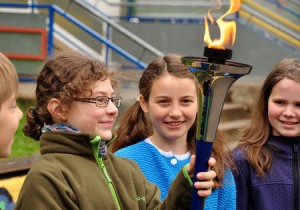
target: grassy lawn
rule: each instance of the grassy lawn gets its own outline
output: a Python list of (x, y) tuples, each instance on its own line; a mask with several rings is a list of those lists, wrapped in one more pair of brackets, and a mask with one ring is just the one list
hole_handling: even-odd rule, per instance
[(22, 131), (22, 128), (25, 123), (26, 118), (25, 113), (27, 108), (31, 106), (34, 106), (35, 101), (34, 100), (26, 99), (18, 99), (18, 104), (20, 108), (23, 112), (24, 114), (22, 120), (21, 120), (17, 131), (14, 138), (14, 142), (12, 148), (12, 152), (10, 156), (11, 158), (14, 157), (28, 156), (32, 155), (39, 154), (39, 142), (25, 136)]

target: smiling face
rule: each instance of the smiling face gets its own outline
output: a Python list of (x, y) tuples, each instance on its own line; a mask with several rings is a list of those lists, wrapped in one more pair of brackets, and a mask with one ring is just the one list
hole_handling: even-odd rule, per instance
[(11, 151), (11, 146), (13, 142), (13, 138), (23, 114), (17, 105), (16, 101), (16, 97), (14, 93), (11, 97), (4, 101), (1, 107), (0, 112), (0, 157), (2, 158), (7, 157), (10, 155)]
[[(110, 140), (112, 137), (112, 130), (116, 119), (118, 114), (118, 109), (110, 100), (107, 107), (97, 107), (95, 103), (82, 102), (78, 101), (74, 101), (71, 106), (66, 117), (66, 123), (76, 127), (78, 129), (83, 132), (91, 134), (96, 134), (100, 136), (104, 140)], [(94, 98), (100, 96), (114, 97), (115, 93), (112, 87), (110, 79), (107, 79), (103, 81), (100, 80), (96, 82), (94, 87), (92, 90), (92, 96), (79, 96), (82, 97), (88, 97)]]
[(186, 142), (187, 134), (188, 130), (193, 124), (195, 120), (197, 111), (197, 93), (195, 81), (189, 78), (178, 78), (168, 74), (167, 74), (154, 81), (152, 85), (148, 103), (141, 99), (141, 105), (143, 109), (148, 115), (152, 124), (154, 133), (153, 134), (153, 139), (157, 142), (169, 142), (181, 141)]
[(283, 78), (273, 87), (272, 91), (268, 100), (268, 118), (271, 125), (273, 129), (272, 134), (276, 136), (284, 136), (288, 137), (299, 136), (300, 134), (300, 83), (293, 80), (287, 78)]

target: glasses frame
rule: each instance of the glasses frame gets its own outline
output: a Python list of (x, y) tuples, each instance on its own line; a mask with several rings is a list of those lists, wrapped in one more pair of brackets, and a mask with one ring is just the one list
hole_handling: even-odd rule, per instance
[[(120, 107), (122, 99), (123, 98), (119, 96), (113, 97), (102, 96), (98, 96), (94, 98), (72, 98), (76, 101), (92, 103), (95, 103), (96, 107), (107, 107), (109, 103), (110, 100), (117, 108)], [(106, 100), (106, 104), (100, 105), (97, 103), (97, 100), (100, 98), (105, 98)]]

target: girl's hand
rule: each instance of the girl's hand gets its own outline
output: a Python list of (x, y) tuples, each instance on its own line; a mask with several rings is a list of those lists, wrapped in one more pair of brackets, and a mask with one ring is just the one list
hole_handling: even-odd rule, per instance
[[(198, 189), (198, 195), (202, 197), (206, 197), (210, 195), (211, 195), (212, 191), (211, 190), (213, 186), (214, 185), (213, 180), (216, 176), (216, 172), (212, 170), (208, 170), (207, 172), (199, 172), (196, 176), (199, 181), (195, 182), (194, 185), (195, 188)], [(194, 173), (195, 162), (196, 156), (192, 154), (189, 166), (187, 170), (190, 176), (193, 177)], [(214, 158), (210, 158), (208, 162), (208, 164), (209, 168), (210, 168), (216, 164), (216, 160)]]

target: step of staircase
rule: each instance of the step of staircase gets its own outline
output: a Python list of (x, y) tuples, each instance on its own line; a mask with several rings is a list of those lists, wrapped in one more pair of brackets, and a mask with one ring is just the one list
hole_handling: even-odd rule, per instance
[(223, 122), (237, 120), (243, 118), (248, 118), (250, 114), (250, 107), (244, 104), (240, 104), (231, 102), (225, 102), (224, 106), (223, 107), (221, 116), (220, 121)]
[(244, 118), (246, 119), (231, 120), (233, 121), (220, 122), (219, 126), (217, 127), (221, 130), (224, 131), (228, 131), (237, 130), (243, 128), (249, 123), (250, 119)]

